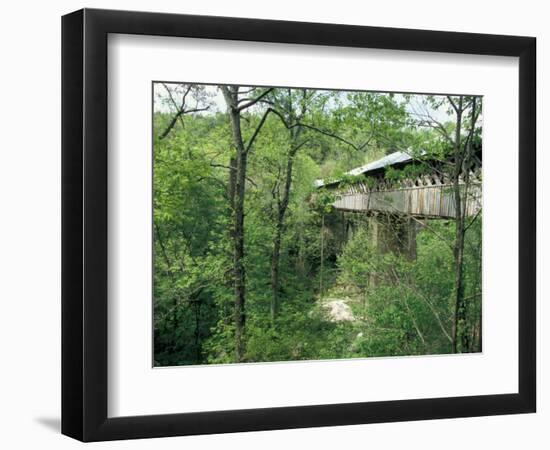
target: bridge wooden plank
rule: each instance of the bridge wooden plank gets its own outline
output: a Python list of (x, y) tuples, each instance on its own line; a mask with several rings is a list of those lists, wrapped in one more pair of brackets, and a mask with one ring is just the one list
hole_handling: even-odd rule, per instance
[[(364, 212), (384, 212), (422, 217), (454, 218), (456, 215), (453, 194), (451, 185), (441, 185), (418, 186), (395, 189), (373, 191), (365, 193), (355, 191), (341, 194), (334, 203), (334, 207), (338, 210)], [(475, 216), (481, 208), (481, 183), (475, 183), (470, 185), (467, 197), (463, 194), (463, 201), (466, 200), (466, 216)]]

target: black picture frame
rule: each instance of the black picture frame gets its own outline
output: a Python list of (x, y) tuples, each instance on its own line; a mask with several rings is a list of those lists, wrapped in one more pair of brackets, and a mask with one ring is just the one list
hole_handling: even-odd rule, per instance
[[(536, 103), (536, 38), (530, 37), (478, 34), (233, 18), (84, 9), (62, 17), (62, 433), (83, 441), (91, 441), (356, 424), (536, 412)], [(107, 418), (108, 385), (107, 376), (107, 197), (107, 37), (109, 33), (185, 37), (249, 41), (488, 55), (514, 56), (519, 58), (519, 293), (519, 393), (457, 397), (270, 408)]]

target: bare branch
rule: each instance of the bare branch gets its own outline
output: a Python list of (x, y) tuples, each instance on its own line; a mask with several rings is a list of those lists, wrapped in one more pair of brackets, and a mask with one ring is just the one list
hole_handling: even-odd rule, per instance
[(270, 113), (272, 113), (276, 115), (287, 129), (291, 129), (301, 127), (309, 129), (340, 141), (360, 152), (371, 140), (371, 138), (364, 143), (358, 146), (342, 137), (329, 131), (323, 130), (312, 125), (306, 124), (301, 122), (297, 122), (293, 124), (289, 124), (280, 112), (273, 108), (268, 108), (262, 117), (259, 124), (248, 143), (246, 148), (247, 152), (251, 147), (265, 121)]
[(261, 119), (252, 136), (249, 140), (245, 148), (245, 152), (248, 152), (251, 148), (254, 141), (258, 135), (266, 120), (270, 112), (276, 113), (276, 111), (271, 108), (268, 108), (264, 113)]
[[(164, 87), (168, 94), (170, 100), (176, 112), (180, 109), (172, 93), (172, 90), (168, 87), (166, 83), (162, 83), (163, 88)], [(182, 127), (184, 124), (181, 115), (179, 116), (181, 123)], [(185, 101), (186, 93), (183, 98), (183, 102)]]
[(266, 90), (261, 94), (255, 98), (242, 105), (237, 107), (237, 111), (241, 111), (250, 107), (254, 105), (255, 104), (272, 91), (273, 91), (273, 88), (270, 88)]
[(183, 124), (182, 115), (198, 112), (205, 111), (209, 109), (209, 107), (200, 108), (196, 107), (192, 109), (187, 110), (185, 109), (186, 103), (186, 99), (191, 90), (192, 85), (188, 86), (182, 97), (181, 105), (178, 106), (170, 88), (165, 83), (161, 83), (168, 93), (172, 105), (176, 108), (176, 113), (172, 118), (170, 122), (164, 131), (160, 134), (159, 139), (164, 139), (170, 132), (174, 127), (179, 118), (183, 127)]
[(323, 130), (311, 125), (298, 122), (290, 127), (302, 127), (310, 129), (319, 133), (335, 139), (340, 141), (353, 148), (354, 149), (359, 151), (363, 149), (367, 144), (365, 143), (359, 146), (356, 145), (342, 137), (335, 134), (329, 131)]
[(473, 224), (479, 216), (480, 215), (482, 210), (480, 209), (479, 209), (474, 216), (468, 225), (465, 227), (464, 232), (465, 233)]

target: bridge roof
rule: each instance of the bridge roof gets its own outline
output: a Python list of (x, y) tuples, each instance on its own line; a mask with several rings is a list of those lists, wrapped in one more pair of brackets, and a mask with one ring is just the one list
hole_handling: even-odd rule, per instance
[[(345, 173), (347, 175), (357, 176), (358, 175), (365, 175), (369, 173), (378, 171), (382, 168), (408, 162), (413, 159), (410, 155), (405, 152), (398, 151), (385, 156), (385, 157), (379, 159), (362, 166), (355, 168)], [(315, 181), (315, 187), (319, 187), (331, 185), (338, 183), (341, 180), (327, 180), (319, 179)]]

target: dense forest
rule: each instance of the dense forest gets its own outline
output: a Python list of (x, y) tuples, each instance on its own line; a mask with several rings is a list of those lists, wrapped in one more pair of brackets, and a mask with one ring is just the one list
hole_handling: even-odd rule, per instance
[[(425, 95), (176, 83), (153, 83), (153, 142), (154, 330), (154, 365), (163, 366), (481, 352), (481, 209), (467, 214), (474, 167), (481, 159), (481, 97)], [(395, 189), (430, 176), (444, 181), (455, 212), (453, 217), (432, 217), (383, 211), (353, 212), (335, 208), (341, 191), (370, 181), (348, 171), (397, 152), (406, 152), (415, 163), (400, 167), (387, 166), (381, 182)]]

